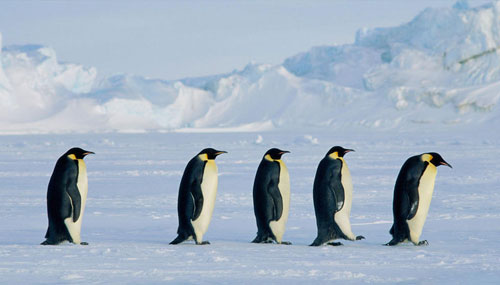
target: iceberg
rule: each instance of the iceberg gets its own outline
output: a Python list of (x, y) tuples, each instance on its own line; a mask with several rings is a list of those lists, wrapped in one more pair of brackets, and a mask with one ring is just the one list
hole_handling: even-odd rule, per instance
[(466, 1), (459, 1), (451, 8), (425, 9), (409, 22), (395, 27), (358, 30), (354, 44), (316, 47), (288, 58), (278, 65), (251, 63), (241, 70), (200, 78), (188, 78), (177, 80), (153, 79), (131, 74), (117, 74), (98, 78), (96, 68), (70, 63), (58, 62), (54, 48), (37, 45), (9, 46), (2, 48), (0, 55), (0, 133), (93, 132), (118, 131), (201, 130), (205, 129), (248, 130), (331, 128), (365, 128), (386, 129), (412, 127), (424, 128), (454, 125), (464, 126), (499, 122), (498, 104), (500, 96), (500, 1), (478, 7), (470, 7)]

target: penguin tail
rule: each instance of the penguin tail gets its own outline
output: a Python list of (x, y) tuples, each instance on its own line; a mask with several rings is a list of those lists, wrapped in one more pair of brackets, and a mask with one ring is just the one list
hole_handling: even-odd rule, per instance
[(57, 245), (65, 241), (71, 242), (72, 244), (72, 240), (62, 239), (46, 238), (46, 240), (39, 244), (42, 245)]
[(391, 241), (383, 245), (388, 246), (394, 246), (400, 243), (400, 240), (399, 240), (395, 238), (394, 237)]
[(326, 240), (325, 239), (320, 237), (319, 235), (309, 246), (320, 246), (326, 242)]
[(169, 243), (169, 244), (173, 245), (181, 243), (187, 239), (188, 238), (186, 238), (182, 235), (178, 235), (174, 240)]
[(273, 241), (277, 243), (278, 243), (274, 237), (269, 235), (270, 234), (262, 234), (258, 233), (256, 237), (252, 242), (253, 243), (273, 243)]
[(48, 241), (50, 240), (46, 240), (44, 241), (39, 245), (56, 245), (56, 243), (52, 243)]
[(312, 241), (314, 242), (309, 245), (310, 246), (320, 246), (321, 244), (322, 243), (318, 243), (315, 239), (315, 241)]
[(255, 236), (257, 237), (250, 243), (261, 243), (263, 240), (261, 236), (259, 235)]

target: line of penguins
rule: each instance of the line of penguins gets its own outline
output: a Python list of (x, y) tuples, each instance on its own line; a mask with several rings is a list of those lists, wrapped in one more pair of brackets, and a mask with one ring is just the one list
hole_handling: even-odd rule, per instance
[[(353, 241), (365, 239), (362, 235), (357, 236), (353, 234), (349, 220), (352, 202), (353, 187), (350, 172), (344, 159), (344, 155), (355, 150), (334, 146), (326, 154), (318, 165), (313, 186), (313, 198), (317, 228), (317, 236), (310, 246), (330, 245), (335, 246), (343, 244), (336, 239), (343, 239)], [(86, 166), (83, 160), (86, 155), (95, 153), (76, 147), (70, 149), (58, 159), (48, 185), (47, 198), (48, 227), (43, 245), (55, 245), (66, 242), (84, 245), (89, 244), (81, 241), (80, 233), (88, 189)], [(443, 165), (451, 167), (438, 153), (431, 152), (409, 157), (401, 168), (395, 183), (393, 202), (393, 212), (394, 222), (390, 230), (393, 239), (384, 245), (390, 246), (409, 241), (416, 245), (428, 245), (427, 241), (420, 238), (430, 205), (438, 166)], [(226, 152), (207, 147), (191, 159), (186, 166), (180, 183), (177, 208), (179, 225), (176, 238), (169, 244), (178, 244), (191, 239), (198, 245), (210, 244), (202, 239), (207, 230), (213, 213), (218, 183), (218, 172), (215, 160), (217, 156)], [(287, 151), (272, 147), (264, 155), (257, 169), (253, 187), (253, 202), (258, 232), (252, 243), (265, 243), (292, 244), (282, 240), (289, 212), (290, 196), (290, 181), (287, 167), (281, 158)]]

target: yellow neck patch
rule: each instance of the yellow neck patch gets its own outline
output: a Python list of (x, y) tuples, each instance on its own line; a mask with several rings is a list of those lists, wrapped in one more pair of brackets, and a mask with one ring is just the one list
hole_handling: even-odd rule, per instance
[(339, 158), (338, 153), (339, 152), (334, 152), (330, 154), (329, 157), (333, 159), (338, 159)]
[(73, 160), (77, 160), (76, 156), (73, 154), (71, 154), (67, 156), (69, 158)]
[(273, 161), (278, 162), (282, 160), (278, 159), (273, 159), (268, 153), (264, 158), (269, 161)]
[(433, 158), (433, 156), (429, 154), (424, 154), (421, 156), (421, 160), (425, 162), (429, 162), (430, 164), (430, 162)]
[(206, 154), (200, 154), (198, 157), (203, 161), (208, 161), (208, 155)]

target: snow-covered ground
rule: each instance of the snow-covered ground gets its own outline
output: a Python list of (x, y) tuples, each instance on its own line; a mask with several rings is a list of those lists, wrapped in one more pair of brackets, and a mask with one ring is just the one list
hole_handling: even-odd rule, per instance
[[(56, 283), (151, 284), (168, 282), (193, 284), (214, 283), (302, 283), (336, 281), (355, 283), (446, 283), (494, 284), (500, 280), (500, 192), (500, 140), (496, 131), (446, 127), (436, 131), (362, 131), (340, 132), (328, 130), (310, 132), (200, 133), (96, 134), (1, 136), (0, 144), (0, 284)], [(83, 222), (82, 239), (91, 245), (41, 246), (47, 225), (45, 198), (47, 184), (56, 159), (71, 146), (80, 146), (97, 153), (86, 158), (90, 186), (87, 205)], [(354, 194), (351, 220), (354, 233), (364, 235), (366, 240), (355, 242), (344, 241), (343, 247), (308, 247), (316, 235), (312, 195), (312, 184), (318, 162), (333, 144), (356, 149), (345, 157), (353, 176)], [(390, 239), (392, 196), (395, 179), (402, 164), (409, 156), (429, 151), (438, 151), (454, 168), (439, 167), (434, 196), (422, 237), (430, 242), (430, 246), (418, 247), (408, 244), (392, 247), (381, 246)], [(205, 237), (212, 245), (197, 246), (190, 242), (175, 246), (167, 244), (176, 236), (177, 220), (176, 204), (179, 181), (187, 161), (207, 145), (230, 152), (217, 158), (219, 169), (219, 188), (212, 222)], [(290, 171), (292, 189), (290, 215), (284, 238), (294, 245), (250, 244), (256, 232), (252, 203), (252, 185), (256, 169), (263, 154), (269, 147), (280, 147), (292, 152), (283, 157)]]

